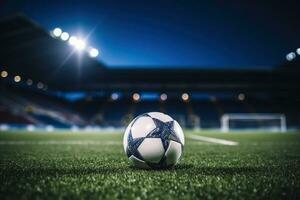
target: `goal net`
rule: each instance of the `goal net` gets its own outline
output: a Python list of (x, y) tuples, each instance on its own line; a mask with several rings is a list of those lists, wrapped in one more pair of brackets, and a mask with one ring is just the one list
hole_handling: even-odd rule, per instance
[(287, 128), (286, 127), (286, 119), (285, 115), (281, 114), (224, 114), (221, 118), (221, 131), (224, 132), (228, 132), (231, 130), (264, 130), (280, 132), (285, 132)]

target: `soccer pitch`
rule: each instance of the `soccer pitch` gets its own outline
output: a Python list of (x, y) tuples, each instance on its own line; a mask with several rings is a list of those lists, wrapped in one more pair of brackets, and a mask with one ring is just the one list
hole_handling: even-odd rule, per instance
[[(130, 167), (129, 162), (124, 152), (122, 144), (122, 133), (71, 133), (65, 132), (43, 133), (12, 132), (6, 133), (0, 133), (0, 177), (1, 181), (0, 194), (1, 199), (60, 199), (64, 198), (73, 199), (194, 199), (198, 198), (211, 199), (299, 199), (300, 195), (300, 133), (241, 133), (225, 134), (210, 132), (186, 132), (186, 142), (183, 157), (175, 168), (167, 170), (141, 170)], [(199, 139), (199, 135), (237, 142), (237, 145), (226, 145)]]

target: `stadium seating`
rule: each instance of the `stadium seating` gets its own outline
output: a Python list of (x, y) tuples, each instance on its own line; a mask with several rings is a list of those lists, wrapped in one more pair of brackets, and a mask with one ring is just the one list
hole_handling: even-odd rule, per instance
[(287, 123), (289, 127), (298, 127), (299, 123), (298, 111), (294, 106), (297, 102), (291, 103), (286, 101), (278, 100), (275, 98), (262, 100), (250, 98), (246, 101), (239, 101), (235, 99), (224, 99), (220, 98), (206, 99), (192, 99), (188, 102), (184, 102), (180, 99), (176, 98), (171, 98), (164, 102), (158, 99), (150, 100), (141, 100), (137, 102), (132, 101), (129, 97), (124, 97), (117, 100), (112, 100), (109, 96), (105, 96), (94, 98), (86, 98), (75, 101), (69, 101), (61, 97), (43, 93), (39, 93), (25, 89), (15, 88), (0, 94), (0, 124), (21, 124), (25, 125), (32, 124), (40, 126), (51, 125), (58, 128), (69, 128), (75, 125), (80, 126), (123, 127), (136, 116), (143, 113), (154, 111), (158, 111), (167, 113), (172, 116), (183, 126), (189, 128), (220, 128), (220, 117), (226, 113), (284, 113), (287, 117)]

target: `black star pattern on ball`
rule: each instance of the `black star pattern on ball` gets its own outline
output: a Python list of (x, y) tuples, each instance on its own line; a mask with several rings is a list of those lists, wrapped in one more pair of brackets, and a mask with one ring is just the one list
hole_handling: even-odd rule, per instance
[(161, 120), (154, 118), (151, 119), (154, 121), (156, 128), (150, 133), (145, 137), (148, 138), (160, 138), (163, 144), (163, 146), (165, 150), (166, 151), (169, 145), (169, 141), (172, 140), (181, 144), (181, 143), (174, 130), (174, 121), (166, 122), (161, 121)]
[(130, 132), (128, 136), (128, 142), (127, 151), (127, 155), (129, 158), (132, 154), (133, 155), (139, 159), (143, 160), (143, 159), (138, 150), (138, 148), (142, 142), (143, 142), (144, 138), (139, 138), (133, 139), (131, 131)]

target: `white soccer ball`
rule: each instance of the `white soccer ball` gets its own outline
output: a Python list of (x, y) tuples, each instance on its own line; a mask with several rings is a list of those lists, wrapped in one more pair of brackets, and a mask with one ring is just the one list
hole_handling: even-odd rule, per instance
[(184, 141), (184, 135), (182, 129), (176, 120), (165, 114), (158, 112), (151, 112), (140, 115), (133, 120), (128, 126), (126, 130), (124, 135), (123, 142), (124, 149), (129, 159), (135, 167), (142, 168), (150, 168), (155, 169), (168, 168), (174, 166), (178, 161), (181, 156), (183, 151)]

